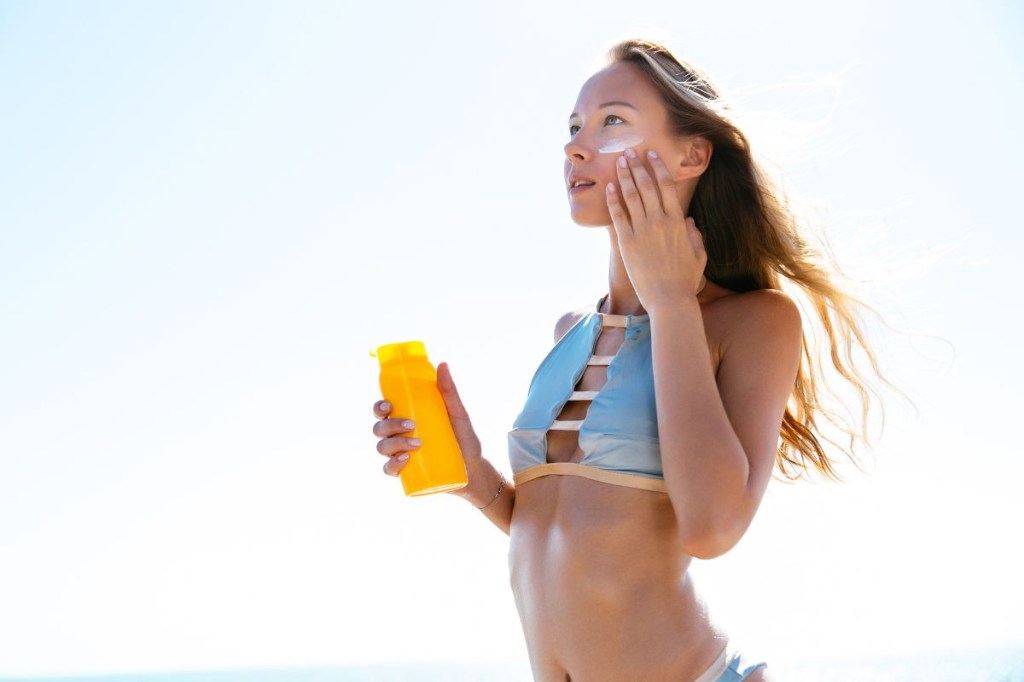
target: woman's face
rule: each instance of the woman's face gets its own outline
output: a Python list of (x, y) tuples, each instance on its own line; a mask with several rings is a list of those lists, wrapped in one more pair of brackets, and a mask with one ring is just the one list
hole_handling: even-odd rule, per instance
[(646, 151), (654, 149), (670, 168), (680, 141), (670, 130), (668, 113), (657, 92), (638, 68), (630, 63), (617, 63), (598, 72), (583, 85), (568, 123), (570, 139), (565, 148), (564, 173), (572, 218), (578, 224), (584, 226), (606, 226), (611, 224), (606, 198), (606, 184), (616, 181), (616, 161), (626, 147), (633, 147), (641, 158), (645, 158)]

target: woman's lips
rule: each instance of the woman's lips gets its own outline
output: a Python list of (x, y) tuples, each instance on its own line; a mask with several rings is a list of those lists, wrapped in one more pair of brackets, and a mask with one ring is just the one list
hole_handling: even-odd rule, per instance
[(584, 192), (596, 186), (593, 181), (580, 179), (576, 181), (570, 186), (569, 191), (570, 197)]

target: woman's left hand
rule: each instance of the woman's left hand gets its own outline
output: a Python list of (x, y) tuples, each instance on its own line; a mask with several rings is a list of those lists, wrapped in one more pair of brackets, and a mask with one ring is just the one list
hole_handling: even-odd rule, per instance
[(700, 290), (707, 257), (702, 238), (693, 219), (685, 216), (677, 194), (676, 185), (663, 161), (652, 150), (647, 156), (653, 176), (631, 148), (617, 162), (618, 188), (611, 182), (606, 189), (606, 198), (624, 264), (642, 305), (649, 311), (658, 306), (677, 302), (680, 296), (695, 295)]

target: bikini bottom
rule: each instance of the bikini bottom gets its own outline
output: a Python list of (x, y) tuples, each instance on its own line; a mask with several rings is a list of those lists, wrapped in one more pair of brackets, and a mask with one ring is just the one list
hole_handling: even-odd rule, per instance
[(753, 662), (749, 659), (744, 657), (737, 649), (727, 645), (722, 651), (714, 663), (693, 682), (741, 682), (758, 669), (767, 667), (766, 662)]

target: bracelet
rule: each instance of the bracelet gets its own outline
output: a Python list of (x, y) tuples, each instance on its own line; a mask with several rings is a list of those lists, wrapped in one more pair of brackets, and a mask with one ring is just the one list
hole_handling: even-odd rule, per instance
[(497, 489), (494, 495), (489, 502), (482, 506), (476, 507), (478, 510), (482, 510), (488, 507), (496, 500), (503, 490), (506, 483), (506, 480), (501, 472), (499, 472), (500, 481)]

